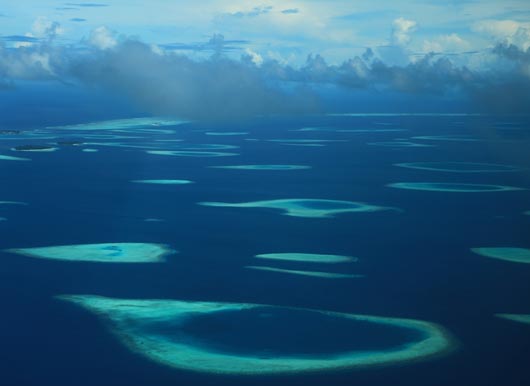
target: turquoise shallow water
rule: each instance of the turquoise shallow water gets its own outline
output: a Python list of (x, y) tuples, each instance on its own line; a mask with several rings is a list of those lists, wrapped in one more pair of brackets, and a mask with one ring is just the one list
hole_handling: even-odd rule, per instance
[[(432, 182), (454, 187), (464, 184), (530, 187), (525, 156), (518, 148), (529, 138), (528, 131), (483, 133), (481, 127), (495, 127), (496, 117), (309, 117), (302, 120), (279, 119), (250, 121), (241, 129), (193, 123), (155, 128), (169, 131), (116, 132), (48, 129), (36, 121), (33, 127), (43, 132), (0, 139), (0, 154), (32, 159), (28, 161), (0, 159), (0, 173), (3, 183), (0, 201), (24, 202), (28, 205), (0, 204), (1, 249), (0, 286), (4, 308), (0, 326), (3, 377), (12, 385), (124, 384), (265, 385), (276, 383), (315, 385), (387, 385), (390, 378), (396, 385), (522, 385), (528, 378), (525, 355), (530, 339), (529, 326), (500, 318), (494, 314), (528, 314), (528, 265), (477, 256), (470, 248), (491, 247), (529, 247), (529, 190), (467, 193), (394, 189), (385, 185), (402, 182)], [(66, 294), (96, 295), (128, 299), (149, 299), (262, 304), (423, 320), (443, 326), (454, 340), (454, 350), (439, 357), (392, 366), (297, 375), (245, 376), (205, 374), (167, 367), (130, 350), (97, 315), (53, 297)], [(276, 308), (268, 311), (223, 312), (216, 315), (196, 315), (176, 329), (172, 320), (139, 326), (140, 331), (161, 334), (175, 341), (191, 341), (214, 352), (270, 357), (331, 357), (352, 348), (360, 351), (381, 350), (402, 345), (415, 334), (377, 325)], [(161, 244), (180, 252), (165, 256), (165, 262), (134, 264), (51, 260), (9, 253), (5, 249), (120, 242)], [(285, 216), (275, 208), (202, 206), (199, 202), (240, 203), (290, 198), (347, 201), (400, 210), (337, 213), (332, 218)], [(397, 163), (459, 161), (517, 166), (513, 172), (450, 173), (395, 167)], [(293, 252), (355, 256), (358, 261), (332, 264), (254, 259), (256, 254)], [(370, 146), (375, 142), (395, 142), (402, 138), (448, 134), (473, 136), (477, 141), (412, 140), (435, 146), (418, 147)], [(330, 279), (246, 269), (257, 264), (281, 269), (331, 272), (364, 276), (356, 279)], [(183, 157), (148, 154), (152, 147), (164, 152), (190, 148), (238, 154), (228, 157)], [(213, 167), (225, 165), (307, 165), (311, 168), (287, 170), (228, 170)], [(290, 147), (267, 140), (276, 138), (322, 140), (320, 147)], [(57, 146), (54, 152), (13, 152), (11, 147), (28, 144)], [(134, 137), (104, 139), (120, 146), (97, 146), (91, 135), (117, 135)], [(130, 183), (137, 180), (190, 180), (194, 184), (152, 184)], [(310, 201), (312, 209), (336, 209), (336, 201)], [(250, 133), (236, 136), (208, 136), (203, 133), (224, 130)], [(363, 131), (383, 123), (406, 131)], [(290, 131), (297, 128), (322, 126), (343, 131)], [(75, 146), (55, 143), (75, 140), (83, 143)], [(88, 147), (100, 150), (93, 153), (82, 151)], [(357, 128), (364, 132), (344, 131)]]

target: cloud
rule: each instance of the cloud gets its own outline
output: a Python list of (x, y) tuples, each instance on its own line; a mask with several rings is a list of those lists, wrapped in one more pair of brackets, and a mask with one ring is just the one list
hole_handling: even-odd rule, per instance
[(86, 7), (90, 8), (101, 7), (105, 7), (109, 6), (109, 4), (99, 3), (66, 3), (64, 4), (68, 6), (81, 7)]
[(250, 61), (255, 65), (259, 67), (263, 62), (264, 61), (262, 56), (259, 54), (247, 48), (245, 51), (245, 53)]
[(484, 20), (474, 24), (472, 28), (474, 31), (485, 34), (506, 45), (514, 45), (524, 50), (528, 49), (530, 46), (530, 23), (523, 23), (512, 20)]
[(229, 16), (241, 18), (248, 17), (254, 17), (265, 14), (269, 13), (273, 8), (272, 6), (261, 6), (259, 7), (255, 7), (253, 8), (249, 11), (240, 11), (233, 13), (228, 14)]
[(288, 8), (290, 9), (285, 9), (281, 11), (281, 13), (286, 14), (295, 14), (299, 13), (299, 9), (295, 8)]
[(250, 42), (247, 40), (226, 40), (222, 34), (213, 34), (207, 42), (201, 43), (170, 43), (158, 45), (165, 50), (180, 51), (213, 52), (214, 54), (219, 55), (223, 53), (242, 49), (241, 45), (245, 45)]
[(470, 43), (465, 40), (455, 33), (452, 34), (440, 36), (432, 40), (425, 40), (423, 44), (423, 51), (426, 52), (444, 53), (455, 52), (460, 52), (465, 51), (470, 49), (471, 47)]
[(82, 22), (87, 21), (87, 19), (81, 18), (71, 18), (70, 21), (77, 22)]
[[(419, 101), (428, 96), (470, 100), (480, 111), (526, 112), (530, 101), (530, 50), (503, 41), (483, 54), (488, 66), (472, 69), (454, 62), (449, 56), (429, 54), (402, 65), (387, 61), (376, 51), (369, 49), (363, 54), (336, 64), (329, 64), (323, 55), (310, 55), (302, 66), (294, 67), (248, 48), (239, 60), (228, 57), (225, 52), (227, 42), (221, 34), (214, 35), (205, 44), (212, 55), (196, 60), (176, 52), (151, 46), (134, 39), (121, 36), (105, 27), (98, 27), (91, 33), (84, 46), (57, 46), (52, 39), (42, 38), (29, 47), (7, 48), (0, 41), (0, 84), (11, 84), (18, 79), (53, 80), (102, 89), (134, 101), (146, 111), (194, 119), (228, 119), (267, 114), (299, 114), (318, 110), (317, 96), (322, 90), (341, 89), (353, 94), (366, 91), (383, 94), (415, 96)], [(441, 42), (459, 41), (452, 35), (444, 35)], [(411, 22), (402, 31), (411, 32)], [(507, 94), (510, 98), (499, 98)]]
[(491, 36), (499, 40), (511, 35), (515, 34), (521, 25), (519, 22), (511, 20), (483, 20), (473, 24), (472, 29), (477, 32), (486, 34)]
[(45, 17), (38, 17), (34, 22), (32, 26), (32, 32), (33, 36), (46, 39), (50, 41), (54, 39), (59, 35), (63, 34), (64, 32), (59, 23), (54, 21), (51, 21)]
[(392, 35), (391, 44), (398, 46), (403, 46), (409, 43), (411, 38), (410, 39), (410, 34), (416, 30), (417, 24), (415, 21), (405, 19), (402, 17), (394, 20), (392, 26)]
[(116, 36), (117, 34), (113, 31), (104, 26), (101, 26), (91, 31), (88, 41), (91, 45), (102, 50), (110, 49), (116, 46), (118, 42)]
[[(0, 42), (0, 82), (12, 84), (14, 80), (47, 80), (58, 79), (58, 74), (63, 66), (60, 62), (65, 59), (59, 49), (51, 46), (46, 42), (42, 42), (37, 45), (24, 46), (20, 46), (13, 48), (8, 48)], [(55, 71), (59, 69), (58, 73)]]
[(161, 55), (145, 44), (134, 40), (121, 41), (117, 46), (82, 59), (72, 61), (70, 65), (70, 76), (88, 85), (103, 87), (125, 95), (157, 114), (165, 114), (194, 119), (229, 119), (235, 117), (250, 117), (260, 114), (299, 112), (313, 108), (309, 96), (287, 91), (267, 81), (257, 67), (245, 61), (237, 61), (214, 55), (208, 60), (194, 61), (185, 56), (167, 53)]

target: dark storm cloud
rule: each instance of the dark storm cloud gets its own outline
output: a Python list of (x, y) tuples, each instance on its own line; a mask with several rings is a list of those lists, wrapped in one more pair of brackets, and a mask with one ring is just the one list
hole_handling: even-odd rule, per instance
[(114, 49), (105, 51), (84, 60), (73, 60), (70, 64), (70, 76), (89, 85), (98, 85), (125, 94), (150, 110), (158, 114), (167, 114), (196, 119), (226, 119), (264, 114), (303, 112), (312, 106), (311, 97), (303, 93), (285, 91), (269, 82), (263, 76), (259, 69), (244, 62), (236, 61), (213, 55), (211, 59), (198, 62), (181, 55), (168, 54), (162, 55), (156, 53), (148, 46), (140, 42), (128, 40), (122, 43)]

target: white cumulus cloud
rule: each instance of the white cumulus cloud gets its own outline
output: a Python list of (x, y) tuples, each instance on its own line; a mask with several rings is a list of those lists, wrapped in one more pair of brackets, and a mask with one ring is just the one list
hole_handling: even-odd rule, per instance
[(410, 34), (415, 31), (417, 27), (417, 23), (412, 20), (408, 20), (402, 17), (394, 20), (392, 26), (392, 44), (400, 46), (403, 46), (409, 43), (411, 38)]
[(471, 45), (466, 40), (462, 38), (456, 33), (452, 33), (452, 34), (440, 36), (432, 40), (425, 40), (423, 44), (423, 52), (434, 52), (438, 53), (449, 52), (457, 52), (464, 51), (470, 49)]
[(100, 49), (104, 50), (112, 48), (117, 45), (116, 33), (104, 26), (101, 26), (91, 31), (89, 38), (89, 43), (93, 46)]

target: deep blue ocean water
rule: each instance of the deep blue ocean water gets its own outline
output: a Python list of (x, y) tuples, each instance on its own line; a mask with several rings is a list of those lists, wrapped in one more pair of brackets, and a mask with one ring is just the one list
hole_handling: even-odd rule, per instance
[[(0, 249), (107, 242), (143, 242), (164, 243), (179, 251), (161, 264), (104, 264), (42, 260), (1, 252), (0, 277), (0, 363), (1, 385), (269, 385), (281, 383), (291, 385), (488, 385), (519, 386), (529, 384), (530, 326), (493, 317), (495, 313), (530, 313), (530, 266), (485, 258), (472, 253), (469, 248), (485, 246), (509, 246), (530, 247), (530, 217), (522, 213), (530, 209), (530, 191), (450, 193), (394, 189), (385, 185), (396, 182), (450, 182), (508, 185), (530, 189), (530, 172), (450, 173), (395, 167), (393, 163), (458, 161), (508, 164), (530, 168), (530, 123), (522, 117), (414, 117), (320, 117), (259, 119), (234, 126), (192, 123), (172, 127), (176, 134), (139, 134), (144, 138), (121, 140), (86, 140), (81, 133), (55, 131), (55, 140), (0, 140), (1, 154), (32, 158), (32, 162), (0, 161), (1, 199), (28, 202), (27, 206), (1, 205)], [(458, 341), (455, 350), (444, 357), (380, 368), (283, 376), (227, 376), (193, 373), (163, 366), (131, 352), (121, 344), (93, 314), (52, 297), (63, 294), (92, 294), (113, 297), (255, 303), (427, 320), (444, 326)], [(331, 218), (305, 218), (284, 216), (274, 209), (227, 208), (198, 206), (203, 201), (238, 202), (278, 199), (283, 198), (315, 198), (359, 201), (403, 210), (366, 213), (344, 213)], [(10, 147), (25, 144), (44, 144), (73, 138), (89, 142), (152, 143), (157, 139), (182, 139), (184, 144), (214, 143), (236, 145), (237, 157), (197, 158), (150, 155), (141, 149), (90, 145), (61, 147), (54, 153), (12, 152)], [(324, 279), (245, 269), (256, 262), (251, 256), (274, 252), (332, 253), (359, 257), (359, 262), (334, 265), (279, 262), (273, 266), (294, 269), (318, 269), (366, 275), (358, 279)], [(313, 169), (286, 171), (250, 171), (215, 169), (206, 166), (261, 163), (310, 165)], [(319, 147), (292, 146), (266, 140), (268, 139), (342, 139)], [(130, 180), (160, 178), (190, 179), (195, 184), (172, 186), (133, 184)], [(241, 334), (248, 338), (240, 345), (257, 346), (264, 338), (247, 323), (241, 323)], [(471, 134), (478, 141), (419, 140), (413, 136)], [(435, 145), (431, 147), (390, 147), (369, 144), (399, 140)], [(340, 329), (323, 328), (316, 342), (339, 340)], [(246, 136), (207, 136), (206, 131), (248, 131)], [(378, 129), (399, 128), (405, 131), (338, 132), (334, 129)], [(322, 127), (325, 131), (290, 131), (306, 127)], [(100, 149), (97, 153), (81, 152), (86, 147)], [(145, 218), (161, 218), (163, 222), (145, 222)], [(63, 124), (84, 122), (80, 116)], [(40, 128), (37, 122), (19, 129)], [(301, 321), (293, 316), (291, 330)]]

